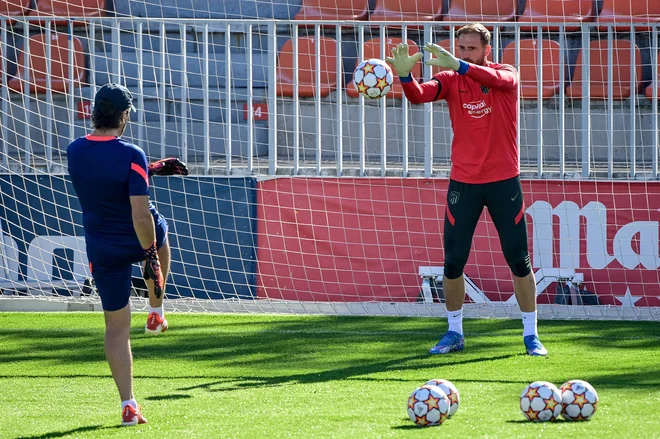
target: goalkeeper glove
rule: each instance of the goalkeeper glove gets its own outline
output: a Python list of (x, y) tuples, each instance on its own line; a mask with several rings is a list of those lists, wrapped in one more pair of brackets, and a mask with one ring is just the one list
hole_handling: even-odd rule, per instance
[(154, 290), (156, 298), (160, 299), (161, 298), (164, 286), (164, 279), (161, 270), (156, 243), (155, 241), (148, 249), (145, 249), (145, 257), (146, 261), (143, 273), (143, 278), (146, 280), (152, 279), (154, 282)]
[(386, 62), (390, 64), (398, 75), (403, 78), (408, 77), (415, 64), (423, 58), (423, 54), (419, 52), (409, 56), (409, 44), (401, 43), (392, 49), (392, 57), (386, 58)]
[(460, 67), (460, 61), (453, 55), (441, 46), (432, 43), (428, 43), (424, 46), (424, 50), (428, 51), (435, 57), (428, 60), (425, 64), (431, 66), (436, 66), (453, 70), (458, 71)]
[(155, 162), (148, 165), (148, 170), (149, 176), (156, 175), (162, 176), (179, 175), (188, 175), (188, 169), (185, 163), (181, 161), (177, 158), (166, 158)]

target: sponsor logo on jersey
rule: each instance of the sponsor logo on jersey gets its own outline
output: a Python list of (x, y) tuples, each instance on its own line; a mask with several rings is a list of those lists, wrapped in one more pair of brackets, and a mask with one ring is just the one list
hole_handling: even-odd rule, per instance
[(481, 118), (491, 113), (492, 109), (482, 100), (478, 101), (473, 101), (469, 103), (464, 103), (463, 108), (467, 110), (468, 114), (475, 118)]

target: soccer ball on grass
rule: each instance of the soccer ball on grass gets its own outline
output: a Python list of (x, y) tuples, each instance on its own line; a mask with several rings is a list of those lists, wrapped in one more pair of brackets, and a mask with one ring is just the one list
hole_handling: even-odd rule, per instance
[(594, 388), (588, 382), (580, 380), (570, 380), (563, 384), (560, 389), (562, 398), (562, 410), (561, 414), (566, 420), (573, 421), (583, 421), (591, 419), (597, 409), (599, 401), (598, 396)]
[(552, 421), (558, 418), (562, 410), (562, 399), (560, 391), (554, 384), (543, 381), (537, 381), (530, 384), (525, 388), (520, 397), (520, 407), (522, 412), (527, 419), (536, 422), (543, 422)]
[(407, 410), (410, 419), (417, 425), (422, 427), (439, 425), (449, 418), (450, 402), (446, 394), (439, 388), (435, 386), (424, 385), (414, 390), (408, 399)]
[(447, 396), (450, 402), (450, 408), (448, 418), (451, 418), (455, 414), (459, 407), (460, 403), (460, 396), (458, 391), (456, 387), (450, 381), (443, 379), (433, 379), (425, 383), (425, 385), (430, 385), (439, 387)]

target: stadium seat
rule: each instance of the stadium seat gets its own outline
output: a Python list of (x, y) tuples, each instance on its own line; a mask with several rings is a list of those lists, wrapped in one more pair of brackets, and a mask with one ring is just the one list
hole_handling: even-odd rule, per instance
[[(603, 0), (603, 5), (598, 18), (599, 23), (607, 24), (612, 23), (636, 23), (656, 24), (660, 23), (660, 1), (656, 0)], [(630, 25), (615, 25), (615, 30), (624, 31), (630, 29)], [(635, 31), (647, 31), (651, 28), (647, 26), (636, 26)], [(606, 30), (607, 26), (602, 26), (600, 30)]]
[(10, 16), (8, 17), (21, 16), (25, 15), (29, 12), (29, 8), (31, 4), (31, 0), (0, 0), (0, 16)]
[(517, 6), (518, 0), (451, 0), (449, 9), (444, 18), (447, 21), (454, 21), (464, 23), (472, 22), (503, 21), (514, 21), (517, 14)]
[(294, 17), (295, 20), (363, 20), (368, 16), (369, 10), (369, 0), (303, 0), (300, 11)]
[[(646, 89), (645, 93), (648, 98), (651, 99), (653, 98), (653, 85), (651, 82)], [(660, 55), (659, 53), (658, 64), (658, 74), (657, 72), (658, 78), (658, 95), (660, 99)]]
[(395, 0), (376, 0), (376, 5), (374, 10), (369, 16), (369, 21), (432, 21), (441, 19), (443, 12), (443, 0), (413, 0), (409, 1)]
[[(67, 92), (70, 70), (73, 66), (74, 84), (78, 85), (84, 80), (85, 72), (85, 55), (81, 40), (77, 37), (73, 36), (74, 65), (69, 67), (69, 36), (65, 34), (53, 33), (50, 40), (51, 53), (50, 66), (52, 91), (62, 93)], [(29, 70), (25, 70), (25, 52), (21, 50), (18, 62), (18, 70), (16, 76), (8, 81), (8, 88), (17, 92), (24, 92), (28, 80), (29, 88), (32, 93), (43, 93), (47, 91), (46, 60), (46, 47), (45, 34), (40, 34), (29, 38)]]
[[(382, 59), (381, 52), (381, 40), (377, 38), (364, 43), (363, 50), (363, 58), (368, 59), (375, 58)], [(399, 77), (394, 72), (394, 79), (391, 90), (386, 97), (390, 98), (402, 98), (404, 95), (400, 83)], [(385, 44), (385, 53), (386, 57), (390, 57), (393, 48), (404, 41), (399, 38), (387, 38)], [(351, 97), (360, 97), (352, 80), (346, 87), (347, 95)], [(422, 67), (421, 62), (416, 64), (411, 73), (415, 78), (420, 79), (422, 75)], [(413, 40), (407, 40), (409, 47), (409, 53), (413, 54), (419, 51), (418, 45)], [(361, 62), (361, 60), (357, 60), (355, 66)]]
[[(521, 99), (539, 99), (538, 88), (538, 49), (537, 40), (533, 39), (522, 39), (520, 42), (520, 64), (519, 69), (521, 84)], [(552, 40), (542, 39), (542, 98), (546, 99), (550, 98), (559, 92), (560, 88), (559, 77), (560, 79), (560, 66), (559, 68), (561, 54), (559, 43)], [(516, 50), (515, 41), (508, 44), (503, 51), (502, 63), (515, 66)]]
[(293, 40), (288, 40), (281, 49), (278, 58), (277, 81), (277, 93), (281, 96), (294, 96), (297, 87), (299, 97), (313, 97), (316, 93), (316, 59), (320, 58), (320, 88), (318, 92), (322, 98), (337, 88), (337, 74), (336, 69), (337, 55), (337, 44), (334, 39), (325, 37), (319, 38), (320, 53), (316, 53), (314, 37), (298, 37), (298, 86), (294, 83), (293, 66)]
[[(631, 89), (631, 56), (631, 45), (629, 41), (623, 40), (613, 40), (612, 64), (608, 63), (608, 40), (591, 41), (590, 48), (590, 89), (591, 97), (595, 99), (608, 99), (608, 82), (611, 70), (613, 85), (613, 99), (621, 100), (627, 98), (636, 93), (638, 84), (641, 78), (642, 72), (641, 54), (639, 49), (635, 46), (635, 61), (636, 69), (635, 88)], [(583, 74), (582, 67), (583, 51), (581, 50), (578, 55), (575, 71), (571, 83), (566, 92), (567, 96), (576, 99), (580, 99), (582, 95), (582, 78)]]
[[(30, 16), (49, 17), (55, 16), (60, 17), (99, 17), (105, 15), (106, 0), (36, 0), (36, 8), (30, 12)], [(59, 24), (67, 24), (67, 19), (62, 20), (55, 20), (54, 23)]]
[[(593, 0), (526, 0), (525, 8), (523, 12), (517, 19), (518, 22), (527, 22), (564, 23), (568, 24), (564, 29), (567, 31), (574, 31), (578, 29), (581, 22), (588, 22), (594, 20), (594, 4)], [(550, 25), (545, 25), (543, 30), (558, 31), (560, 26)], [(535, 30), (537, 27), (521, 27), (523, 31)]]

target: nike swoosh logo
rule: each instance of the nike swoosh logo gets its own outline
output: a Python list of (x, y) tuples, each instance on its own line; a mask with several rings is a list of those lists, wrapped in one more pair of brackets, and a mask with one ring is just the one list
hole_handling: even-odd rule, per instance
[(515, 201), (519, 194), (516, 194), (515, 196), (511, 198), (511, 201)]

